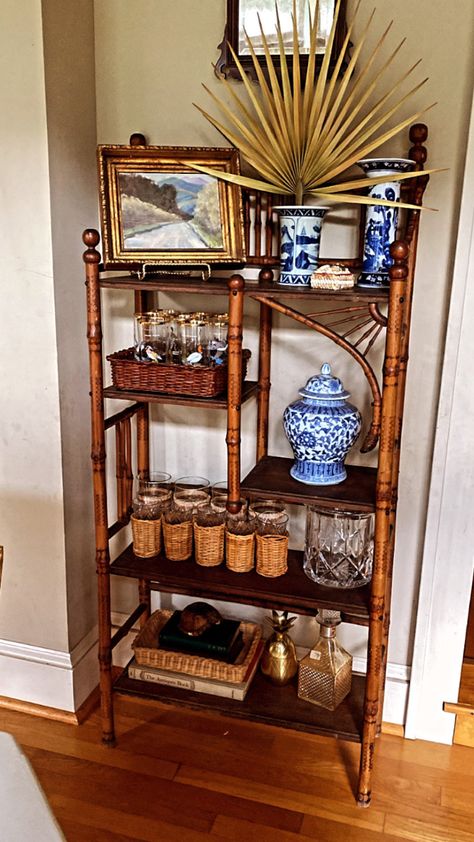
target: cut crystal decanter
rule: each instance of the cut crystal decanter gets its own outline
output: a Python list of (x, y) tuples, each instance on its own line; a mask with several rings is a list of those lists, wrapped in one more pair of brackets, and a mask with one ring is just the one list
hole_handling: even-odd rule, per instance
[(350, 691), (352, 678), (352, 656), (340, 646), (336, 638), (336, 627), (341, 621), (340, 611), (320, 610), (315, 618), (320, 625), (320, 633), (319, 638), (307, 656), (300, 660), (298, 674), (298, 696), (302, 699), (330, 710), (334, 711)]

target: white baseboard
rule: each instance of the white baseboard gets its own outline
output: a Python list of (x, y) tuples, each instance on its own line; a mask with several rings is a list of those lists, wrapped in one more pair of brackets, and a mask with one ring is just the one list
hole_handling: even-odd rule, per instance
[(75, 712), (98, 684), (97, 641), (97, 627), (89, 632), (71, 652), (53, 650), (21, 643), (0, 639), (0, 696), (66, 711)]
[[(97, 685), (99, 674), (97, 657), (98, 631), (95, 626), (70, 653), (22, 644), (0, 639), (0, 695), (36, 704), (73, 712), (77, 710)], [(411, 667), (388, 663), (384, 705), (383, 720), (388, 723), (403, 725), (405, 721)], [(136, 633), (132, 630), (114, 650), (114, 663), (124, 667), (130, 657), (130, 645)], [(366, 670), (366, 659), (356, 657), (353, 661), (354, 671), (364, 674)], [(127, 619), (126, 615), (112, 613), (112, 624), (117, 627)], [(297, 646), (299, 656), (307, 651)]]
[[(387, 663), (386, 680), (383, 713), (383, 721), (386, 723), (404, 725), (405, 723), (411, 672), (411, 667), (392, 663)], [(366, 659), (360, 658), (353, 658), (353, 668), (355, 672), (366, 674)]]

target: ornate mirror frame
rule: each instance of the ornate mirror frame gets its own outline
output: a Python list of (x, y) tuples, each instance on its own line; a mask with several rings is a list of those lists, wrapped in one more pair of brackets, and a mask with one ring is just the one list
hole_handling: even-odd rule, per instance
[[(241, 12), (241, 4), (245, 0), (227, 0), (227, 12), (225, 29), (222, 42), (218, 46), (220, 55), (215, 66), (215, 72), (218, 77), (241, 79), (229, 47), (229, 43), (237, 54), (240, 62), (250, 77), (255, 79), (255, 73), (250, 55), (239, 53), (239, 23)], [(342, 0), (341, 8), (332, 52), (331, 69), (334, 61), (342, 46), (346, 32), (346, 0)], [(307, 62), (307, 56), (301, 56), (301, 65), (304, 72)], [(280, 68), (279, 56), (275, 54), (274, 61), (278, 72)], [(323, 53), (317, 55), (317, 67), (322, 63)], [(255, 10), (261, 12), (261, 3), (254, 1)]]

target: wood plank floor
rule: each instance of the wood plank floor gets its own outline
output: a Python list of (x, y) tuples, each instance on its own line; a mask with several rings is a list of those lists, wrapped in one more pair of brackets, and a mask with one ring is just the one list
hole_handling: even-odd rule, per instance
[(367, 811), (356, 808), (353, 795), (358, 763), (358, 745), (156, 704), (133, 698), (120, 697), (116, 699), (118, 747), (110, 750), (99, 742), (99, 719), (97, 711), (80, 727), (7, 710), (0, 710), (0, 728), (13, 734), (29, 758), (68, 842), (124, 842), (131, 839), (153, 842), (297, 842), (392, 842), (403, 839), (419, 842), (474, 842), (474, 750), (460, 746), (449, 747), (384, 735), (378, 741), (372, 805)]

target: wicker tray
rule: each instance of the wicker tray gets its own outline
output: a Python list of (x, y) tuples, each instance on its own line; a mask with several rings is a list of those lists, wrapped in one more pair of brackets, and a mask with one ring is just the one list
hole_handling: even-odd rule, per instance
[[(112, 381), (115, 388), (131, 391), (160, 392), (170, 394), (188, 395), (198, 397), (214, 397), (225, 391), (227, 384), (227, 364), (212, 366), (167, 364), (135, 360), (133, 347), (108, 355), (107, 360), (111, 363)], [(242, 354), (242, 377), (245, 378), (251, 352), (245, 348)]]
[(244, 647), (235, 664), (228, 664), (218, 660), (160, 649), (157, 645), (159, 631), (172, 614), (171, 610), (158, 610), (153, 613), (144, 627), (135, 639), (132, 645), (137, 663), (142, 666), (156, 667), (175, 672), (184, 672), (193, 676), (227, 681), (237, 683), (243, 681), (262, 635), (262, 628), (257, 624), (246, 622), (242, 622), (240, 627), (244, 637)]

